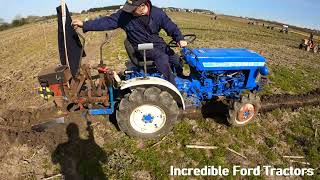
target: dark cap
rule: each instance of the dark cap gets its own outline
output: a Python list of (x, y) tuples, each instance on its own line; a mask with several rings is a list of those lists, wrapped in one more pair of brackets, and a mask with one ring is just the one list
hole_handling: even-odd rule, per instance
[(126, 12), (131, 13), (139, 6), (144, 3), (148, 1), (149, 0), (127, 0), (123, 8), (121, 9)]

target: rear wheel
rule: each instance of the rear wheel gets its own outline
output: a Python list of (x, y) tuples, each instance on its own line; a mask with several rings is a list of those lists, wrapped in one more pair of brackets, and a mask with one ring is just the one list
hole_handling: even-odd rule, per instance
[(230, 109), (229, 110), (229, 114), (228, 121), (230, 125), (238, 127), (248, 125), (246, 124), (252, 123), (259, 111), (261, 106), (260, 103), (260, 98), (256, 95), (251, 93), (248, 95), (242, 96), (240, 101), (234, 101), (231, 105)]
[(146, 139), (157, 138), (167, 134), (172, 130), (174, 124), (177, 120), (179, 112), (178, 106), (176, 102), (170, 94), (155, 87), (144, 89), (146, 88), (140, 88), (134, 89), (131, 93), (126, 95), (121, 101), (118, 110), (116, 114), (118, 124), (121, 130), (131, 137)]

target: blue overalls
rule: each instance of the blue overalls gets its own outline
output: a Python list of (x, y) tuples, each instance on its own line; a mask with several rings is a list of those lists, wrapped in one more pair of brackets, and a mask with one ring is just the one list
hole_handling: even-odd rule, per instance
[(132, 45), (137, 51), (138, 44), (147, 43), (154, 43), (154, 50), (147, 50), (147, 58), (154, 61), (156, 65), (158, 71), (162, 73), (165, 79), (169, 81), (175, 85), (175, 77), (169, 65), (172, 64), (176, 67), (177, 71), (182, 71), (181, 65), (179, 63), (179, 56), (175, 54), (173, 50), (169, 48), (165, 42), (159, 35), (160, 30), (164, 29), (168, 35), (172, 37), (176, 42), (183, 40), (184, 38), (181, 32), (177, 26), (166, 14), (162, 9), (156, 7), (151, 5), (151, 8), (149, 16), (134, 16), (133, 14), (120, 10), (113, 14), (112, 15), (95, 20), (85, 22), (83, 28), (83, 32), (92, 31), (100, 31), (111, 30), (121, 28), (126, 32), (127, 38)]

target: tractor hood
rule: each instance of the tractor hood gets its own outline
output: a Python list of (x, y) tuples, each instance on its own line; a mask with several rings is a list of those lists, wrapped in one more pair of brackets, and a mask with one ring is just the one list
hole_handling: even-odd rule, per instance
[(265, 66), (265, 58), (257, 53), (251, 50), (245, 49), (236, 49), (214, 48), (216, 49), (208, 48), (199, 48), (191, 49), (185, 48), (182, 50), (182, 54), (187, 63), (195, 68), (199, 71), (222, 70), (244, 70), (255, 69), (260, 68)]

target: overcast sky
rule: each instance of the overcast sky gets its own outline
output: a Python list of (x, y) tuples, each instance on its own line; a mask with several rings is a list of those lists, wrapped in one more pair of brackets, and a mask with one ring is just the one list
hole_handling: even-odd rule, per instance
[[(216, 12), (231, 15), (252, 17), (278, 21), (299, 26), (320, 29), (320, 0), (196, 0), (150, 0), (156, 5), (160, 7), (166, 7), (170, 6), (174, 7), (191, 8), (189, 9), (200, 8), (212, 10)], [(55, 7), (59, 5), (60, 0), (0, 0), (0, 18), (2, 18), (9, 23), (17, 15), (25, 16), (30, 15), (48, 15), (55, 14)], [(100, 7), (112, 5), (124, 4), (125, 0), (66, 0), (66, 1), (71, 12), (81, 12), (81, 10), (85, 10), (94, 7)]]

